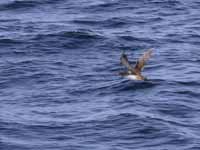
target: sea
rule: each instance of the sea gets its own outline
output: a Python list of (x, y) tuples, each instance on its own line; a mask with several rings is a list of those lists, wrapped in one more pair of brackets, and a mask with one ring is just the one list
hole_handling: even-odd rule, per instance
[[(200, 1), (196, 0), (0, 0), (0, 150), (200, 150)], [(153, 50), (152, 56), (146, 64), (142, 74), (149, 79), (145, 81), (133, 81), (119, 76), (119, 71), (126, 71), (126, 67), (120, 65), (120, 56), (124, 51), (133, 66), (148, 48)]]

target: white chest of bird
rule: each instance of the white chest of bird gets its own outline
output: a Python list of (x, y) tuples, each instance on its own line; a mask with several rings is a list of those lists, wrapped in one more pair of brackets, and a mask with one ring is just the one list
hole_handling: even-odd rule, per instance
[(128, 75), (124, 77), (128, 78), (126, 79), (133, 80), (138, 80), (136, 76), (134, 75)]

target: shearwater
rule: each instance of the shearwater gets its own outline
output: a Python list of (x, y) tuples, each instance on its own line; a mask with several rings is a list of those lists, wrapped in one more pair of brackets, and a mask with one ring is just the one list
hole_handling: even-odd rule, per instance
[(119, 74), (124, 77), (131, 80), (146, 80), (148, 79), (141, 74), (143, 73), (141, 73), (147, 61), (151, 57), (152, 51), (151, 49), (150, 49), (146, 51), (137, 61), (135, 66), (133, 67), (130, 63), (126, 54), (124, 53), (126, 52), (123, 52), (120, 58), (121, 64), (125, 66), (128, 70), (126, 71), (120, 72)]

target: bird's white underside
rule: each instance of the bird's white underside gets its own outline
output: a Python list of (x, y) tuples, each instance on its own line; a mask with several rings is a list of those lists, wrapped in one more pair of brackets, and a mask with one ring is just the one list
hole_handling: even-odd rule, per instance
[(127, 75), (126, 78), (130, 80), (137, 80), (136, 76), (134, 75)]

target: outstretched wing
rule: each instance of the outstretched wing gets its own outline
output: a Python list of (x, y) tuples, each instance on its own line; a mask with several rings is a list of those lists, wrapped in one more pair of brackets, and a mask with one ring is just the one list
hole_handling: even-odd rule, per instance
[(120, 58), (121, 64), (128, 68), (128, 70), (132, 71), (133, 73), (134, 71), (134, 69), (129, 62), (126, 54), (124, 53), (123, 52)]
[(145, 65), (145, 64), (150, 57), (151, 57), (152, 51), (150, 48), (149, 50), (148, 50), (144, 53), (142, 57), (140, 57), (138, 61), (136, 63), (135, 68), (134, 68), (136, 72), (141, 72)]

